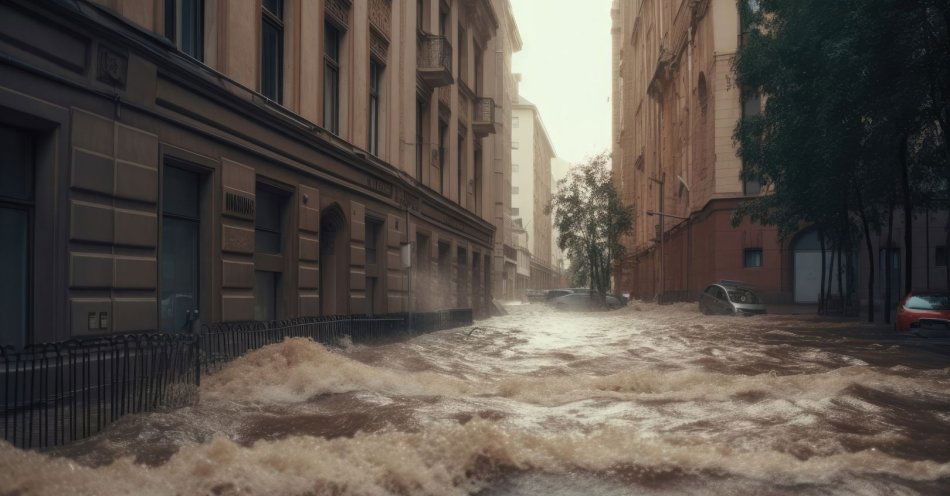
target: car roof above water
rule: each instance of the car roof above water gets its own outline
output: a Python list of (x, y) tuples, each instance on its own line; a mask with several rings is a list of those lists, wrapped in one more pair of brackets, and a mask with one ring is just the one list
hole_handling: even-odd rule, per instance
[(756, 289), (748, 285), (741, 284), (733, 282), (719, 282), (711, 285), (715, 286), (719, 286), (723, 288), (728, 291), (739, 290), (750, 291), (748, 292), (756, 293)]

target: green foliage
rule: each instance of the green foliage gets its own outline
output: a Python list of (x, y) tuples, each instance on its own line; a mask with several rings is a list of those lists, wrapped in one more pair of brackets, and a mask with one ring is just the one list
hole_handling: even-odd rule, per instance
[(621, 237), (632, 230), (634, 221), (632, 207), (624, 207), (611, 181), (610, 159), (608, 153), (602, 153), (573, 168), (568, 176), (560, 181), (556, 193), (548, 210), (554, 212), (554, 223), (560, 233), (557, 240), (558, 246), (567, 252), (572, 262), (571, 272), (572, 282), (587, 281), (594, 293), (600, 295), (602, 304), (610, 286), (612, 269), (623, 256), (624, 248), (620, 242)]
[(758, 0), (759, 9), (754, 11), (741, 1), (740, 15), (746, 34), (734, 64), (738, 87), (767, 96), (763, 114), (741, 119), (734, 134), (744, 166), (743, 177), (768, 184), (770, 194), (745, 202), (732, 219), (736, 225), (745, 217), (777, 227), (781, 236), (787, 237), (810, 225), (824, 231), (834, 246), (850, 250), (856, 238), (856, 219), (867, 222), (866, 237), (886, 226), (888, 215), (898, 205), (911, 215), (915, 207), (948, 197), (949, 157), (946, 138), (950, 117), (950, 0)]
[(946, 35), (950, 17), (950, 0), (760, 0), (758, 13), (743, 7), (742, 16), (749, 30), (735, 64), (738, 85), (768, 96), (763, 114), (741, 120), (735, 133), (747, 176), (771, 183), (773, 196), (752, 200), (740, 213), (777, 226), (785, 235), (796, 231), (803, 223), (833, 223), (840, 220), (846, 208), (854, 208), (854, 196), (861, 193), (867, 205), (882, 205), (896, 191), (900, 178), (901, 150), (906, 147), (913, 193), (916, 200), (946, 194), (947, 169), (946, 130), (950, 98), (950, 41)]

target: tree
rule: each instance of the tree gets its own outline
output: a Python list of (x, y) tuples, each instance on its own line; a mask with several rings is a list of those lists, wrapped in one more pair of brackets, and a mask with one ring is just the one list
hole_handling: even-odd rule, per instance
[[(746, 35), (735, 62), (737, 84), (748, 92), (758, 92), (767, 96), (765, 108), (761, 115), (743, 118), (736, 128), (735, 139), (745, 166), (742, 176), (769, 184), (771, 194), (748, 201), (736, 212), (736, 223), (745, 216), (777, 227), (783, 238), (811, 225), (827, 235), (840, 271), (842, 256), (856, 247), (854, 232), (863, 234), (869, 262), (869, 320), (874, 320), (873, 289), (876, 254), (872, 252), (872, 232), (892, 231), (895, 208), (900, 208), (906, 226), (910, 226), (917, 207), (946, 196), (949, 158), (946, 134), (950, 118), (950, 0), (758, 0), (756, 10), (742, 1), (740, 11)], [(905, 228), (904, 290), (909, 290), (913, 283), (912, 233)], [(900, 284), (885, 270), (885, 286)], [(885, 296), (885, 316), (889, 319), (890, 291)], [(886, 256), (884, 262), (889, 267), (892, 257)]]
[(572, 258), (570, 265), (567, 272), (568, 284), (572, 287), (587, 287), (590, 283), (590, 273), (588, 265), (588, 260), (583, 257), (578, 258)]
[(632, 230), (634, 221), (632, 206), (624, 207), (611, 181), (610, 156), (606, 153), (602, 153), (589, 159), (586, 163), (575, 166), (567, 177), (559, 181), (556, 193), (547, 211), (554, 213), (554, 223), (559, 232), (557, 242), (559, 247), (567, 252), (571, 260), (574, 275), (589, 282), (592, 300), (596, 298), (601, 306), (605, 306), (612, 276), (612, 269), (623, 256), (625, 247), (620, 243), (621, 237)]

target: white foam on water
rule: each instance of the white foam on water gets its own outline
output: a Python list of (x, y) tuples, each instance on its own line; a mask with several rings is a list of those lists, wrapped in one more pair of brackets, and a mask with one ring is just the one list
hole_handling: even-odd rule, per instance
[(160, 468), (145, 468), (126, 459), (95, 469), (36, 453), (12, 449), (9, 445), (0, 445), (0, 489), (17, 494), (39, 495), (188, 494), (223, 494), (462, 495), (475, 492), (503, 470), (527, 470), (556, 473), (579, 469), (597, 472), (627, 467), (652, 470), (714, 471), (777, 484), (832, 483), (857, 475), (892, 475), (911, 480), (931, 481), (950, 476), (950, 464), (897, 459), (874, 450), (814, 457), (804, 460), (773, 450), (745, 451), (704, 442), (672, 444), (659, 437), (644, 438), (629, 429), (608, 427), (589, 433), (549, 433), (506, 429), (491, 421), (474, 420), (464, 425), (453, 424), (435, 425), (419, 433), (381, 432), (331, 440), (311, 437), (295, 437), (243, 447), (222, 437), (198, 446), (185, 446)]

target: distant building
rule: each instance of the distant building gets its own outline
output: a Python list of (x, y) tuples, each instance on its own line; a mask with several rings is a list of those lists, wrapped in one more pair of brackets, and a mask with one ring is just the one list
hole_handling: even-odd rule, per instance
[[(746, 221), (733, 228), (730, 222), (732, 215), (741, 200), (768, 192), (761, 184), (739, 178), (743, 166), (731, 136), (740, 117), (762, 111), (759, 95), (735, 86), (732, 65), (742, 37), (736, 0), (615, 0), (613, 10), (613, 179), (624, 202), (635, 207), (635, 230), (625, 241), (628, 257), (619, 265), (615, 280), (616, 289), (644, 299), (693, 300), (712, 282), (723, 279), (738, 280), (757, 286), (769, 302), (810, 303), (818, 301), (822, 254), (815, 232), (807, 229), (782, 243), (775, 229)], [(946, 288), (946, 213), (922, 212), (915, 221), (915, 285), (922, 290)], [(867, 287), (867, 253), (863, 249), (847, 263), (844, 287)], [(877, 269), (875, 299), (883, 300), (885, 241), (882, 234), (874, 241)], [(903, 224), (896, 224), (892, 257), (902, 250)], [(895, 269), (895, 281), (901, 281), (900, 259)], [(866, 290), (858, 290), (857, 297), (866, 304)]]
[(556, 275), (552, 257), (552, 215), (545, 210), (550, 203), (552, 196), (551, 162), (555, 155), (553, 147), (536, 106), (525, 98), (518, 96), (512, 112), (512, 218), (521, 219), (523, 227), (528, 235), (528, 243), (532, 257), (532, 271), (529, 289), (545, 289), (555, 286)]
[[(510, 110), (514, 84), (509, 59), (521, 43), (507, 0), (261, 0), (93, 0), (53, 1), (11, 0), (0, 3), (2, 67), (0, 85), (0, 219), (2, 289), (0, 307), (5, 319), (0, 344), (43, 342), (79, 336), (162, 329), (177, 332), (196, 314), (206, 321), (266, 320), (313, 315), (379, 313), (461, 307), (487, 311), (494, 280), (502, 275), (503, 246), (509, 243)], [(415, 250), (411, 272), (400, 267), (400, 246), (410, 242)]]

